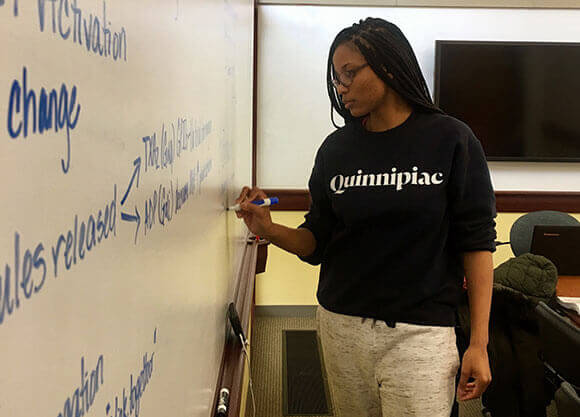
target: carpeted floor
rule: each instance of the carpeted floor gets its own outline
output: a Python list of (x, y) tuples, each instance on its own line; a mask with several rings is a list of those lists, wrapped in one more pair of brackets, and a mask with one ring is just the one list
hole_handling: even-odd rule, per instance
[[(315, 319), (310, 317), (284, 317), (256, 316), (254, 321), (251, 341), (252, 345), (251, 354), (252, 361), (251, 366), (251, 373), (256, 403), (255, 415), (252, 409), (252, 401), (250, 395), (246, 403), (247, 407), (245, 417), (283, 417), (282, 406), (282, 338), (283, 330), (299, 330), (316, 329)], [(460, 417), (482, 417), (480, 400), (473, 400), (460, 404)], [(548, 417), (558, 417), (553, 404), (548, 409)], [(308, 417), (319, 417), (312, 415)]]

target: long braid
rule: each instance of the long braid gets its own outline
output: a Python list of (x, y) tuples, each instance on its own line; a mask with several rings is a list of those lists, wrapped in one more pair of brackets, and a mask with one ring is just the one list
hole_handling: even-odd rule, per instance
[[(345, 119), (347, 124), (361, 119), (353, 117), (343, 105), (332, 81), (335, 74), (332, 62), (332, 58), (337, 48), (344, 43), (351, 42), (356, 46), (371, 68), (381, 80), (405, 99), (418, 111), (444, 113), (432, 101), (427, 84), (422, 73), (412, 48), (405, 36), (396, 25), (379, 18), (368, 18), (344, 29), (337, 35), (331, 46), (328, 59), (327, 76), (327, 87), (331, 105), (331, 119), (334, 126), (338, 127), (334, 120), (334, 109)], [(388, 73), (393, 74), (393, 78), (389, 77)]]

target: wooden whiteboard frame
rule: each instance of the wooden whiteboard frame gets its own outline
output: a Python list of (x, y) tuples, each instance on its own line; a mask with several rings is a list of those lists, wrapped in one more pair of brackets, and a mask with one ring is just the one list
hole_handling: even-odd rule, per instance
[(365, 7), (443, 7), (466, 8), (530, 8), (534, 9), (538, 8), (555, 9), (576, 9), (580, 8), (580, 3), (576, 0), (362, 0), (358, 1), (354, 0), (258, 0), (258, 5), (291, 5), (342, 6)]
[[(222, 359), (218, 376), (211, 413), (211, 417), (218, 417), (217, 408), (219, 400), (219, 395), (221, 388), (229, 388), (229, 404), (227, 410), (227, 416), (240, 416), (246, 411), (242, 409), (245, 402), (242, 397), (244, 390), (244, 372), (245, 368), (244, 355), (240, 342), (227, 325), (228, 336), (226, 337)], [(253, 319), (255, 280), (259, 246), (268, 244), (264, 241), (259, 241), (248, 234), (241, 265), (237, 274), (233, 301), (240, 318), (242, 329), (247, 338), (251, 340), (251, 332)]]

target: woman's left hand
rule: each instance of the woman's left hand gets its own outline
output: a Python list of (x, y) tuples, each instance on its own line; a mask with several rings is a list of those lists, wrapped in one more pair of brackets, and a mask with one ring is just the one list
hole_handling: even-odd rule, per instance
[(470, 345), (464, 354), (461, 367), (461, 373), (459, 383), (457, 389), (457, 400), (464, 401), (480, 397), (491, 382), (491, 375), (488, 356), (486, 347), (472, 346)]

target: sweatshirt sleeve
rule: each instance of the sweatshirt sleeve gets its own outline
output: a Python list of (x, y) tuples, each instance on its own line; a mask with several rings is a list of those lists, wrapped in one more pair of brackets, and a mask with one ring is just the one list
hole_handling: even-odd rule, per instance
[(482, 250), (495, 251), (495, 241), (496, 237), (495, 224), (496, 211), (495, 196), (486, 159), (480, 142), (468, 127), (467, 137), (461, 141), (455, 151), (453, 165), (450, 180), (450, 234), (451, 242), (456, 251), (461, 252)]
[(320, 149), (316, 156), (315, 162), (309, 182), (310, 202), (309, 210), (305, 217), (305, 221), (298, 227), (309, 229), (313, 234), (316, 241), (316, 249), (310, 256), (299, 256), (300, 259), (312, 265), (317, 265), (321, 263), (325, 249), (330, 239), (337, 220), (332, 209), (330, 200), (326, 191), (324, 179), (324, 169), (323, 160)]

